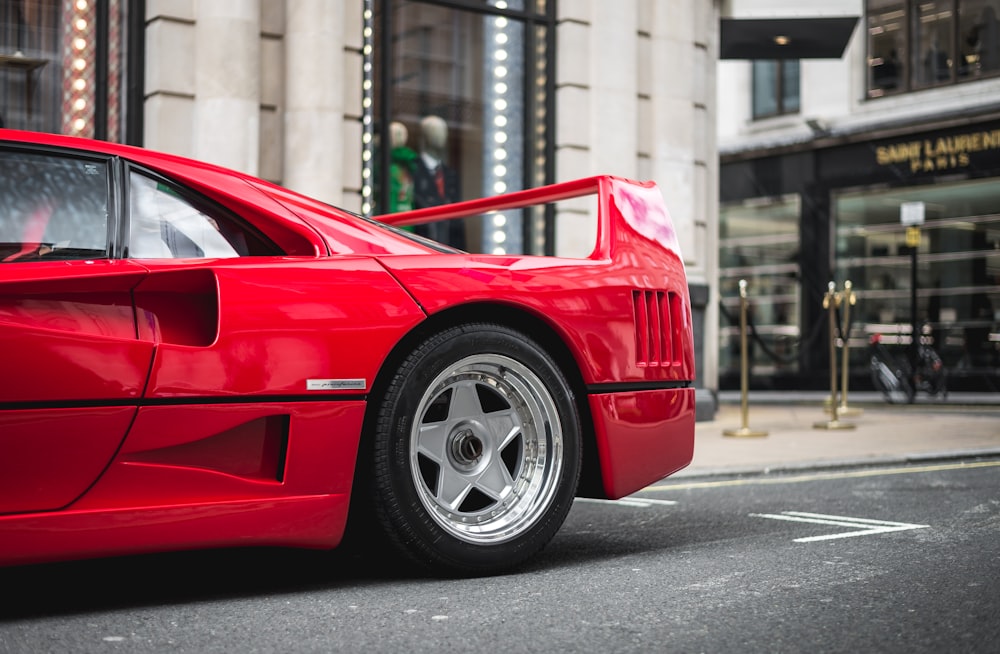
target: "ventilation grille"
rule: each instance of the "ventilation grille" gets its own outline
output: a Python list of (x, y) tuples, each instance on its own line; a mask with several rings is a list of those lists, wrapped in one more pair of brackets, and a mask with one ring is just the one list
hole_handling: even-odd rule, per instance
[(682, 325), (682, 308), (680, 296), (676, 293), (664, 291), (634, 290), (632, 294), (633, 304), (637, 365), (642, 366), (656, 366), (679, 365), (681, 356), (680, 343), (680, 329)]

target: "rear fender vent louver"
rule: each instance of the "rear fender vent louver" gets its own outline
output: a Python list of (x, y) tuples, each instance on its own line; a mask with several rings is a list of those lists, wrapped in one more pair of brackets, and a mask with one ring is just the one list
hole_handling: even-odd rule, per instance
[(680, 329), (683, 323), (681, 297), (676, 293), (664, 291), (642, 290), (632, 290), (637, 365), (642, 366), (660, 366), (679, 365), (681, 361), (680, 337)]

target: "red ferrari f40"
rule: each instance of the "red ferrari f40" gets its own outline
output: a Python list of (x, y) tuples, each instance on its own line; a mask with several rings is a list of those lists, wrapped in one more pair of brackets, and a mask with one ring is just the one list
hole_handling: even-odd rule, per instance
[[(143, 149), (59, 136), (0, 129), (0, 525), (0, 565), (188, 549), (247, 546), (334, 548), (354, 526), (440, 575), (494, 574), (524, 562), (553, 539), (577, 495), (618, 499), (683, 468), (692, 459), (695, 411), (692, 321), (685, 272), (673, 226), (655, 185), (611, 177), (597, 177), (369, 220), (238, 172)], [(591, 198), (597, 224), (595, 248), (586, 258), (466, 253), (420, 237), (399, 226), (510, 211), (584, 197)]]

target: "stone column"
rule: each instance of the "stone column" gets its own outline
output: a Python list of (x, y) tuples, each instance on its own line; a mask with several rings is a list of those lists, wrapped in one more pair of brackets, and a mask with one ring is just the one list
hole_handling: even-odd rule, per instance
[[(343, 181), (345, 59), (345, 4), (320, 0), (285, 0), (285, 85), (284, 186), (338, 206), (342, 203)], [(346, 76), (353, 82), (357, 81), (356, 76)], [(360, 32), (360, 23), (354, 28)]]
[(259, 155), (260, 53), (260, 0), (214, 0), (195, 2), (195, 78), (194, 157), (257, 175)]
[[(636, 2), (610, 2), (606, 0), (578, 0), (574, 2), (559, 2), (557, 6), (558, 17), (556, 101), (556, 145), (557, 181), (565, 181), (597, 174), (611, 174), (632, 178), (638, 177), (637, 149), (638, 139), (637, 57), (638, 53), (637, 32), (639, 28)], [(593, 249), (596, 233), (596, 204), (592, 198), (561, 203), (557, 208), (556, 225), (556, 254), (563, 256), (586, 256)]]
[(590, 118), (589, 141), (591, 145), (591, 174), (611, 173), (633, 179), (637, 177), (638, 128), (637, 68), (638, 50), (637, 32), (638, 26), (637, 2), (608, 2), (604, 0), (590, 0), (591, 22), (589, 38), (590, 62)]
[(710, 419), (715, 413), (715, 398), (718, 388), (718, 158), (715, 134), (715, 72), (717, 60), (718, 3), (701, 0), (682, 0), (670, 3), (649, 2), (651, 50), (651, 78), (650, 89), (652, 146), (650, 150), (651, 177), (658, 182), (677, 227), (688, 275), (695, 329), (698, 419)]

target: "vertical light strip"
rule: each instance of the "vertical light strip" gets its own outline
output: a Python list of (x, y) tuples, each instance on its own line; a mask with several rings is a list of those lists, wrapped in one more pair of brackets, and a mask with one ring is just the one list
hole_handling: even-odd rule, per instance
[[(483, 193), (489, 196), (521, 189), (523, 141), (523, 104), (521, 100), (523, 67), (521, 54), (524, 24), (512, 22), (504, 16), (489, 16), (485, 19), (484, 40), (484, 112)], [(481, 247), (483, 252), (497, 254), (519, 253), (523, 251), (521, 227), (521, 213), (518, 209), (499, 213), (490, 213), (485, 218)], [(508, 9), (507, 0), (491, 0), (491, 4), (498, 9)]]
[(363, 32), (362, 51), (363, 70), (362, 79), (362, 180), (361, 191), (362, 197), (361, 212), (364, 217), (371, 217), (374, 203), (373, 188), (374, 142), (373, 98), (374, 94), (373, 55), (373, 27), (374, 23), (373, 0), (364, 0), (362, 17), (363, 21), (362, 28)]
[(94, 105), (96, 89), (94, 89), (95, 73), (96, 34), (94, 0), (65, 0), (63, 7), (63, 71), (62, 130), (63, 134), (88, 137), (94, 137)]
[[(533, 119), (535, 142), (532, 186), (538, 187), (546, 185), (547, 124), (547, 113), (546, 92), (548, 63), (547, 42), (547, 27), (536, 27), (535, 38), (534, 105), (535, 115)], [(544, 207), (536, 207), (532, 212), (531, 246), (530, 253), (541, 254), (545, 252), (546, 224), (546, 212)], [(544, 0), (540, 0), (538, 11), (544, 11)]]
[(108, 53), (108, 77), (106, 94), (107, 102), (107, 140), (111, 142), (121, 142), (121, 99), (124, 93), (122, 86), (122, 56), (121, 43), (123, 31), (122, 26), (123, 11), (119, 0), (109, 0)]

